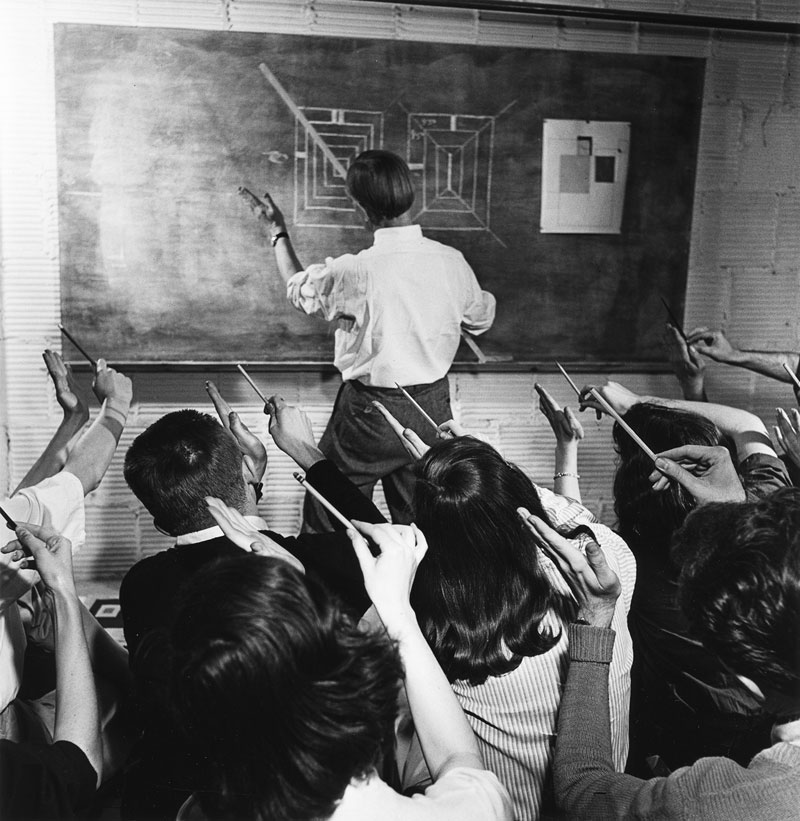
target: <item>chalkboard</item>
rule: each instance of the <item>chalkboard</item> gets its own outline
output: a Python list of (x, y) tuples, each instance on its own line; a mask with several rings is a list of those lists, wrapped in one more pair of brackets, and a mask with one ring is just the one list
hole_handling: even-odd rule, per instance
[[(642, 362), (662, 359), (663, 296), (680, 315), (684, 300), (704, 61), (691, 58), (538, 50), (380, 40), (59, 24), (55, 28), (55, 59), (62, 320), (87, 346), (118, 362), (331, 362), (334, 328), (291, 309), (262, 230), (237, 194), (238, 186), (270, 191), (287, 215), (295, 247), (304, 265), (365, 247), (372, 243), (351, 208), (335, 168), (368, 147), (386, 147), (410, 162), (416, 185), (415, 217), (429, 237), (459, 248), (498, 303), (496, 324), (479, 342), (486, 352), (524, 361)], [(543, 121), (547, 118), (630, 122), (630, 162), (620, 235), (560, 235), (539, 233)], [(465, 347), (460, 358), (475, 360)]]

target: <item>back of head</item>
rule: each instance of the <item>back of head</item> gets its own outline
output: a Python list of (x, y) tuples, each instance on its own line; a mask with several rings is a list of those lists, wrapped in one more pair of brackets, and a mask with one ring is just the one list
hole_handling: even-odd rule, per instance
[(414, 192), (409, 169), (404, 160), (394, 153), (383, 150), (368, 150), (357, 156), (347, 170), (346, 184), (348, 192), (365, 211), (372, 225), (377, 227), (406, 213), (412, 206), (414, 199)]
[(327, 819), (351, 780), (368, 774), (392, 739), (402, 669), (395, 648), (384, 634), (365, 633), (341, 611), (323, 588), (282, 560), (244, 554), (222, 560), (198, 573), (183, 590), (171, 631), (173, 659), (171, 704), (193, 750), (201, 752), (208, 764), (208, 788), (198, 796), (207, 816), (234, 819)]
[(679, 583), (679, 601), (693, 634), (734, 672), (752, 679), (771, 698), (766, 705), (768, 711), (796, 715), (800, 710), (800, 535), (800, 489), (784, 488), (759, 501), (733, 504), (709, 504), (695, 510), (675, 536), (673, 555), (682, 568)]
[[(652, 461), (616, 422), (612, 431), (619, 459), (614, 482), (615, 507), (620, 535), (635, 549), (639, 544), (652, 552), (658, 551), (663, 557), (667, 557), (672, 533), (682, 524), (686, 516), (696, 505), (692, 496), (674, 481), (664, 491), (654, 491), (648, 477), (654, 470)], [(723, 438), (715, 425), (697, 414), (646, 403), (633, 405), (624, 418), (633, 430), (657, 453), (685, 444), (708, 445), (719, 445)]]
[(216, 496), (240, 511), (244, 509), (246, 494), (242, 470), (241, 453), (231, 435), (212, 416), (193, 410), (183, 410), (167, 414), (149, 427), (134, 440), (125, 457), (124, 476), (131, 490), (153, 516), (156, 526), (171, 535), (179, 535), (212, 526), (215, 522), (208, 511), (205, 496)]
[(521, 505), (547, 521), (533, 483), (521, 470), (505, 461), (493, 447), (473, 437), (460, 437), (435, 444), (417, 465), (413, 504), (416, 523), (425, 534), (430, 548), (417, 573), (412, 592), (412, 605), (440, 663), (450, 680), (465, 679), (478, 684), (491, 675), (500, 675), (518, 667), (523, 657), (545, 652), (557, 642), (559, 634), (542, 628), (541, 621), (548, 611), (566, 612), (567, 604), (553, 589), (540, 567), (535, 539), (516, 512)]

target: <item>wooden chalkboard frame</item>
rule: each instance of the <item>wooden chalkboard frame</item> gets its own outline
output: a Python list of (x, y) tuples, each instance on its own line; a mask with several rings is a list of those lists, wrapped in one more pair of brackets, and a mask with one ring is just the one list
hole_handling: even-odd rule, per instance
[[(167, 355), (151, 341), (159, 336), (170, 343), (171, 326), (140, 337), (135, 312), (126, 313), (147, 288), (128, 282), (122, 303), (103, 302), (100, 285), (108, 272), (93, 264), (104, 254), (114, 255), (114, 231), (104, 233), (102, 220), (86, 216), (98, 191), (91, 178), (109, 145), (87, 145), (105, 128), (116, 134), (114, 112), (101, 112), (103, 96), (124, 93), (126, 81), (147, 83), (147, 76), (130, 73), (145, 58), (173, 59), (164, 43), (195, 58), (214, 51), (227, 57), (241, 51), (253, 73), (251, 93), (269, 95), (257, 66), (267, 56), (282, 69), (282, 83), (307, 110), (313, 103), (299, 68), (277, 59), (302, 43), (317, 56), (317, 72), (324, 59), (361, 60), (370, 49), (405, 66), (426, 62), (464, 67), (472, 59), (481, 70), (512, 53), (515, 71), (529, 61), (547, 61), (571, 81), (570, 94), (554, 95), (552, 86), (536, 86), (543, 99), (496, 106), (511, 124), (501, 136), (497, 117), (493, 138), (505, 142), (505, 172), (516, 186), (506, 199), (526, 204), (528, 221), (538, 222), (538, 176), (541, 164), (541, 121), (544, 117), (631, 120), (633, 143), (622, 236), (611, 238), (539, 235), (530, 257), (537, 286), (551, 303), (541, 308), (526, 290), (528, 270), (499, 263), (500, 273), (473, 262), (493, 244), (498, 225), (508, 226), (516, 217), (500, 202), (491, 230), (465, 240), (465, 252), (484, 286), (499, 295), (497, 326), (477, 341), (489, 356), (512, 352), (514, 360), (479, 363), (463, 344), (453, 370), (550, 372), (554, 357), (577, 368), (610, 371), (668, 371), (654, 342), (653, 328), (663, 322), (662, 295), (681, 316), (684, 301), (704, 68), (704, 59), (534, 50), (302, 36), (106, 27), (57, 24), (56, 29), (56, 82), (63, 321), (91, 348), (105, 351), (109, 359), (132, 370), (226, 369), (241, 360), (254, 369), (327, 371), (333, 348), (330, 330), (303, 316), (290, 319), (272, 341), (243, 342), (238, 350), (214, 340), (203, 356)], [(177, 140), (196, 147), (184, 124), (165, 122), (160, 133), (137, 134), (167, 167)], [(248, 147), (251, 126), (233, 134), (230, 148), (239, 183), (258, 177)], [(244, 229), (252, 252), (250, 280), (270, 261), (271, 252), (253, 224)], [(355, 251), (369, 243), (350, 226), (340, 225), (321, 247)], [(279, 282), (268, 283), (271, 317), (284, 321)], [(591, 288), (594, 265), (604, 292), (601, 299), (582, 304), (579, 298)], [(269, 110), (288, 116), (281, 133), (290, 135), (297, 125), (284, 103), (272, 99)], [(250, 214), (227, 211), (221, 217), (227, 227), (245, 225)], [(461, 247), (454, 232), (426, 228), (428, 236)], [(314, 261), (304, 250), (309, 227), (296, 230), (302, 260)], [(523, 331), (534, 316), (539, 327), (526, 339), (513, 323), (522, 323)], [(486, 107), (485, 96), (475, 109), (464, 108), (474, 120)], [(178, 302), (174, 310), (181, 317), (191, 316), (191, 308)], [(652, 97), (633, 94), (640, 80), (650, 94), (659, 82)], [(141, 97), (153, 108), (161, 98), (150, 91)], [(202, 199), (201, 195), (181, 195), (191, 209)], [(518, 121), (522, 109), (535, 115), (523, 128)], [(613, 283), (602, 277), (615, 268), (625, 269)], [(575, 349), (567, 347), (573, 332), (583, 334)], [(181, 71), (186, 67), (178, 58), (164, 70)], [(236, 200), (226, 178), (226, 196), (216, 203)], [(281, 353), (277, 356), (254, 357), (254, 349)], [(171, 93), (191, 96), (178, 82)], [(136, 131), (136, 118), (118, 117)], [(143, 54), (136, 54), (137, 42), (149, 43)], [(308, 356), (304, 340), (313, 340), (313, 355)], [(646, 152), (636, 138), (647, 133)], [(483, 94), (496, 99), (497, 89), (484, 89)], [(566, 250), (570, 246), (580, 249), (571, 260)], [(111, 210), (110, 225), (123, 221)], [(117, 149), (138, 151), (135, 142)], [(605, 299), (605, 318), (596, 307)], [(405, 145), (386, 145), (402, 153)], [(223, 103), (219, 89), (212, 102)], [(509, 235), (518, 236), (519, 221)], [(168, 268), (169, 253), (160, 256)]]

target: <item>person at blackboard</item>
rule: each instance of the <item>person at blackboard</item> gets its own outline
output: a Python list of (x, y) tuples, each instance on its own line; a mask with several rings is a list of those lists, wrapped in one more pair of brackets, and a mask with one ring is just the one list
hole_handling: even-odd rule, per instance
[[(373, 410), (372, 400), (379, 400), (402, 424), (420, 429), (421, 417), (396, 386), (401, 385), (437, 423), (452, 418), (447, 374), (458, 349), (462, 329), (478, 335), (492, 327), (496, 305), (494, 296), (481, 289), (472, 270), (459, 251), (423, 236), (420, 226), (412, 222), (413, 186), (408, 166), (399, 156), (384, 150), (368, 150), (358, 155), (347, 170), (346, 185), (357, 211), (374, 237), (372, 246), (356, 254), (347, 254), (304, 268), (294, 251), (282, 212), (267, 193), (262, 202), (242, 188), (241, 192), (268, 230), (280, 274), (286, 282), (288, 300), (301, 311), (336, 323), (334, 363), (344, 378), (319, 448), (369, 497), (380, 479), (393, 521), (408, 524), (410, 495), (413, 479), (408, 453), (394, 438), (387, 435), (383, 418)], [(304, 513), (304, 527), (311, 530), (329, 529), (327, 514), (307, 495)], [(436, 431), (426, 428), (422, 438), (429, 444), (436, 442)]]

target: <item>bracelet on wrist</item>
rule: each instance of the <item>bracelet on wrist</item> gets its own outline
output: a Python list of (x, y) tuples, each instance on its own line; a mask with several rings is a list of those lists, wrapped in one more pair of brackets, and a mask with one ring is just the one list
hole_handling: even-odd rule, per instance
[(554, 474), (553, 478), (554, 480), (565, 477), (570, 477), (580, 481), (581, 476), (577, 473), (566, 471), (562, 471)]
[(288, 239), (289, 237), (288, 232), (284, 230), (279, 232), (276, 234), (270, 237), (271, 246), (274, 248), (279, 240), (282, 238)]

